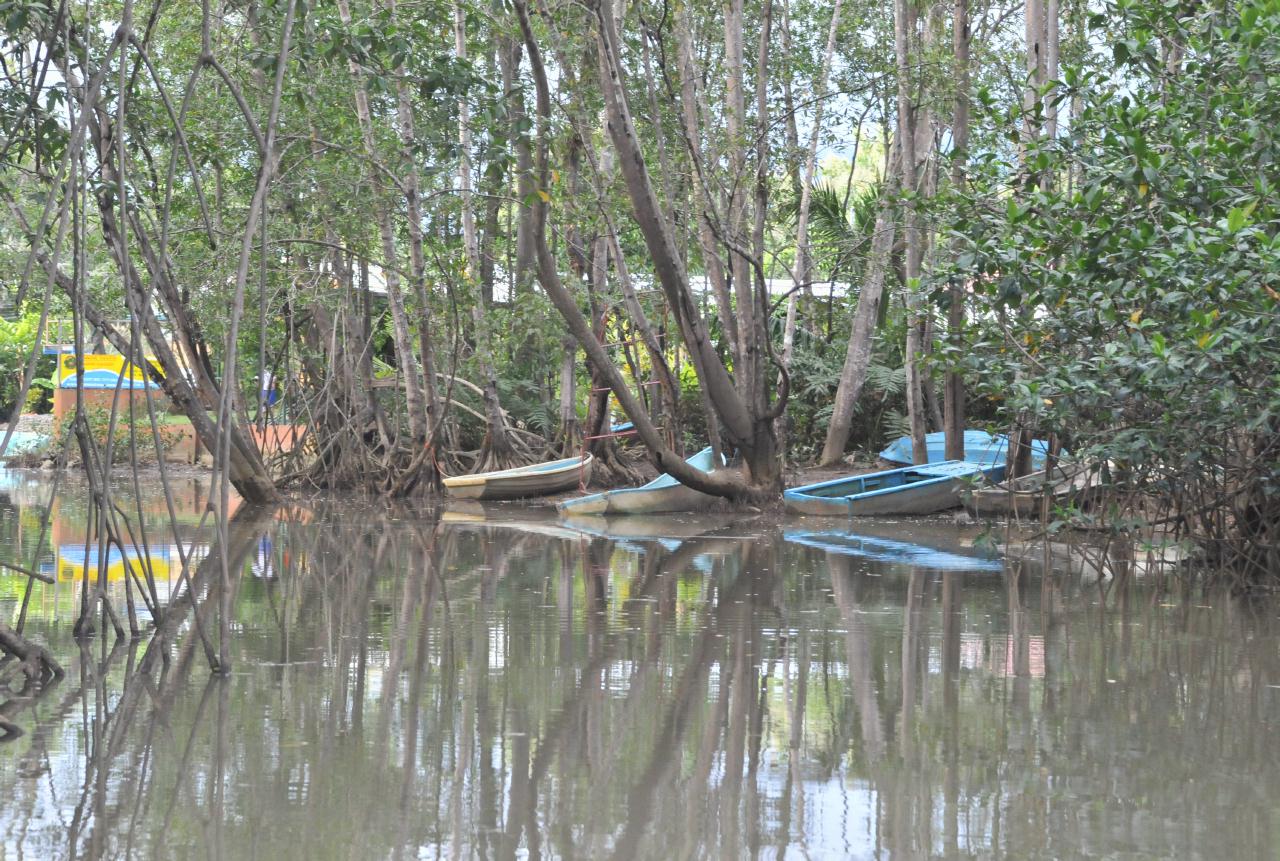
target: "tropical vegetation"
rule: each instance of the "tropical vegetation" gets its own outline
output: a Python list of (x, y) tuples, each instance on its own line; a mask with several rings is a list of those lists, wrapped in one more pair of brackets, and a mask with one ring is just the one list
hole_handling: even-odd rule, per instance
[[(1280, 360), (1277, 214), (1280, 4), (1270, 0), (1193, 3), (1040, 1), (871, 4), (854, 0), (725, 0), (724, 4), (437, 0), (243, 0), (218, 4), (2, 0), (5, 86), (0, 97), (0, 271), (12, 308), (36, 309), (33, 352), (60, 318), (81, 352), (99, 341), (122, 353), (155, 355), (168, 408), (187, 416), (224, 477), (249, 501), (271, 501), (286, 486), (361, 487), (396, 496), (435, 493), (441, 476), (591, 450), (604, 482), (638, 477), (612, 423), (627, 420), (654, 466), (712, 494), (751, 503), (777, 499), (790, 465), (840, 460), (906, 432), (921, 459), (925, 432), (944, 429), (953, 455), (965, 425), (1053, 438), (1056, 445), (1107, 464), (1116, 524), (1157, 524), (1193, 541), (1251, 581), (1280, 571)], [(265, 459), (249, 430), (286, 413), (309, 437), (289, 458)], [(3, 401), (16, 413), (40, 370), (6, 347)], [(735, 457), (739, 470), (705, 474), (685, 466), (680, 455), (707, 442)], [(268, 375), (279, 383), (281, 407), (263, 405), (258, 387)]]

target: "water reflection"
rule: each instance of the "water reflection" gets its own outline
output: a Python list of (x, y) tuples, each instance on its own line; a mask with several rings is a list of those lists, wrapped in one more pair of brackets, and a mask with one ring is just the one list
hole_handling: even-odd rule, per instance
[(197, 630), (217, 603), (218, 548), (194, 568), (193, 606), (165, 617), (170, 639), (112, 646), (100, 639), (73, 645), (63, 616), (35, 616), (36, 631), (70, 660), (63, 685), (14, 710), (29, 732), (0, 749), (0, 854), (33, 857), (647, 857), (1060, 857), (1084, 855), (1249, 857), (1274, 852), (1280, 765), (1273, 734), (1280, 724), (1276, 605), (1174, 600), (1130, 583), (1103, 606), (1099, 590), (1025, 564), (995, 573), (982, 564), (930, 567), (789, 541), (766, 522), (703, 521), (658, 541), (658, 525), (574, 528), (529, 510), (441, 520), (421, 512), (348, 502), (238, 515), (225, 553), (234, 571), (232, 673), (210, 679)]
[[(856, 531), (851, 528), (835, 529), (789, 528), (784, 531), (785, 541), (833, 553), (859, 557), (882, 563), (935, 570), (1000, 572), (1005, 568), (1003, 562), (991, 554), (957, 541), (947, 541), (940, 536), (932, 536), (932, 543), (922, 544), (877, 534), (872, 526), (860, 526)], [(878, 531), (888, 531), (890, 527), (881, 526)]]

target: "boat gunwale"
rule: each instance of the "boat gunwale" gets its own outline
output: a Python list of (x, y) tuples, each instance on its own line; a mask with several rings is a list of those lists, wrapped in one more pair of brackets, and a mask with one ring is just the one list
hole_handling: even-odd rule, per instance
[[(986, 465), (965, 461), (943, 461), (939, 463), (915, 465), (835, 479), (787, 490), (784, 493), (784, 499), (838, 503), (842, 501), (846, 506), (851, 504), (853, 499), (868, 499), (913, 488), (922, 488), (929, 487), (941, 482), (948, 482), (967, 478), (975, 474), (986, 475), (987, 471), (996, 469), (1003, 465)], [(974, 468), (970, 471), (960, 472), (950, 475), (940, 475), (918, 481), (840, 495), (818, 495), (810, 492), (842, 484), (858, 482), (869, 477), (913, 471), (918, 471), (923, 467), (938, 467), (944, 464), (969, 464)]]
[[(605, 500), (627, 498), (639, 493), (650, 493), (681, 488), (694, 489), (685, 485), (669, 473), (662, 473), (644, 485), (606, 490), (557, 502), (557, 509), (567, 514), (573, 514), (573, 509), (601, 499)], [(693, 465), (701, 471), (709, 473), (714, 470), (714, 453), (712, 447), (708, 446), (686, 459), (686, 463)], [(712, 469), (703, 469), (692, 462), (705, 455), (709, 456), (713, 463)], [(578, 512), (582, 516), (599, 516), (586, 512)]]
[[(546, 477), (555, 477), (574, 470), (582, 469), (594, 461), (594, 456), (589, 452), (585, 456), (565, 458), (532, 465), (482, 473), (467, 474), (442, 478), (445, 487), (468, 487), (480, 484), (486, 484), (491, 481), (529, 476)], [(558, 463), (562, 465), (552, 467), (548, 465)], [(536, 469), (538, 465), (546, 468)]]
[(1046, 488), (1049, 488), (1051, 497), (1083, 490), (1076, 483), (1082, 478), (1087, 478), (1101, 467), (1081, 461), (1070, 461), (1056, 463), (1051, 474), (1049, 469), (1041, 469), (1016, 478), (991, 481), (987, 485), (974, 489), (973, 494), (988, 497), (1014, 495), (1033, 495), (1037, 497), (1043, 496)]

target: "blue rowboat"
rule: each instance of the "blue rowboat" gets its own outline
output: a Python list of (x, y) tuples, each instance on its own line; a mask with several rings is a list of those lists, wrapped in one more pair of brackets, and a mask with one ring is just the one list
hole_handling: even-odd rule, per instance
[[(704, 510), (718, 498), (684, 486), (673, 476), (664, 473), (642, 487), (618, 489), (571, 499), (559, 503), (560, 512), (569, 515), (598, 515), (647, 514)], [(716, 466), (712, 450), (709, 446), (685, 461), (702, 472), (709, 472)]]
[(944, 461), (940, 463), (899, 468), (813, 484), (785, 491), (784, 497), (787, 511), (792, 513), (832, 516), (894, 515), (928, 514), (961, 505), (960, 491), (969, 483), (982, 478), (998, 481), (1004, 474), (1004, 464), (982, 464), (963, 461)]
[(879, 563), (898, 564), (944, 571), (972, 571), (1001, 572), (1004, 566), (1001, 560), (987, 556), (966, 554), (904, 541), (843, 531), (787, 529), (784, 533), (784, 541), (835, 554), (865, 558)]
[[(980, 430), (966, 430), (964, 434), (964, 461), (981, 464), (1004, 464), (1007, 458), (1008, 438), (1003, 435), (996, 436)], [(911, 437), (904, 436), (895, 441), (880, 453), (879, 457), (889, 463), (914, 464)], [(926, 445), (929, 463), (939, 463), (945, 461), (945, 434), (941, 432), (926, 434)], [(1032, 440), (1032, 470), (1043, 469), (1049, 444), (1044, 440)]]

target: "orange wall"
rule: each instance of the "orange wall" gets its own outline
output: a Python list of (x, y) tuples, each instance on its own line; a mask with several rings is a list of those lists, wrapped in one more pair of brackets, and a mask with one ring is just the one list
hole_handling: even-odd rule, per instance
[[(56, 421), (74, 412), (76, 400), (76, 390), (72, 388), (56, 388), (53, 395), (53, 412)], [(83, 396), (86, 408), (110, 410), (116, 397), (116, 389), (84, 389)], [(134, 398), (136, 411), (145, 416), (147, 407), (145, 390), (120, 389), (119, 394), (118, 408), (122, 416), (127, 414), (130, 396)], [(158, 411), (166, 411), (169, 407), (168, 399), (163, 393), (153, 390), (152, 399)]]

